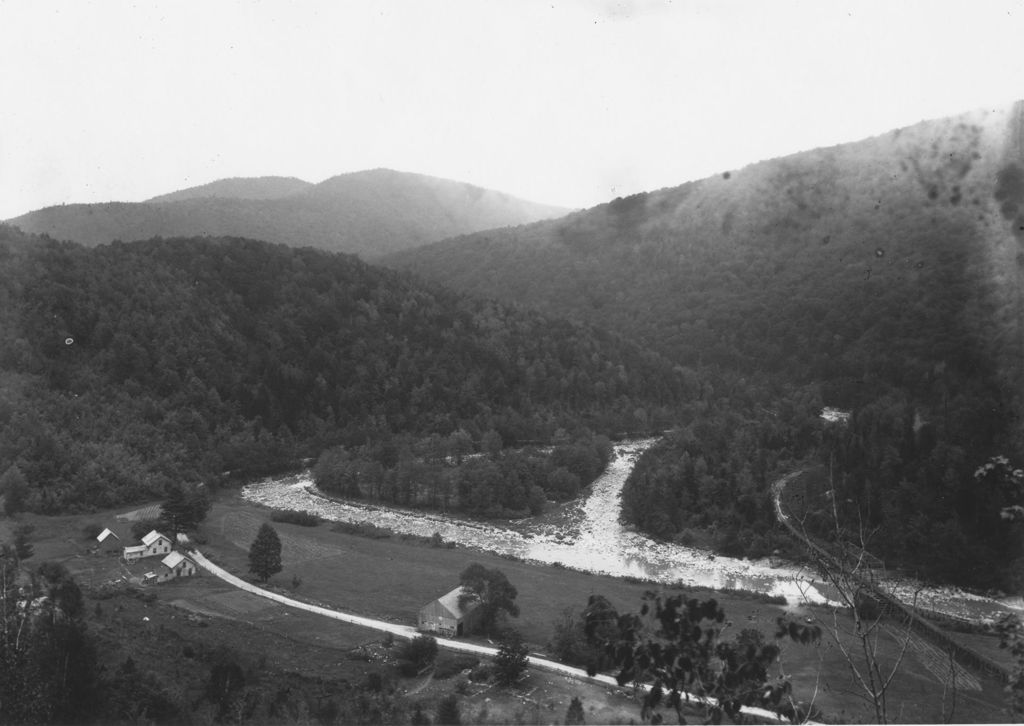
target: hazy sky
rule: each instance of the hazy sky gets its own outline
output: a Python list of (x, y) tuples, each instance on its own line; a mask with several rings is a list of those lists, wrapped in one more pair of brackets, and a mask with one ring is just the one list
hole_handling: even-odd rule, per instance
[(314, 182), (345, 172), (383, 166), (460, 180), (555, 204), (586, 207), (625, 194), (673, 185), (766, 158), (869, 136), (920, 120), (1008, 102), (1024, 95), (1024, 1), (847, 2), (843, 0), (720, 2), (502, 0), (381, 2), (329, 0), (301, 2), (155, 2), (0, 0), (0, 219), (61, 202), (132, 201), (229, 176), (286, 175)]

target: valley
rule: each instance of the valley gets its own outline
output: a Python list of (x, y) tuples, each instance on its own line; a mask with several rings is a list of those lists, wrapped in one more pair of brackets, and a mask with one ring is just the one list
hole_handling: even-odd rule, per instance
[[(1024, 204), (1024, 156), (1002, 143), (1021, 106), (1004, 113), (933, 121), (843, 147), (820, 149), (522, 226), (490, 216), (503, 198), (450, 182), (377, 169), (313, 185), (291, 178), (230, 179), (157, 197), (140, 207), (47, 210), (47, 219), (85, 219), (99, 237), (70, 226), (66, 243), (0, 224), (0, 394), (1, 585), (28, 603), (61, 603), (75, 620), (68, 644), (101, 642), (115, 654), (111, 668), (77, 670), (107, 688), (97, 714), (132, 720), (129, 676), (137, 655), (153, 687), (144, 700), (158, 722), (187, 713), (225, 722), (228, 708), (269, 715), (282, 709), (255, 694), (270, 683), (296, 719), (326, 697), (299, 655), (309, 645), (357, 654), (333, 673), (334, 705), (356, 720), (411, 721), (421, 693), (432, 710), (454, 696), (484, 721), (527, 720), (526, 695), (513, 684), (462, 678), (437, 686), (433, 672), (487, 670), (502, 638), (545, 657), (629, 679), (682, 684), (698, 670), (720, 703), (772, 708), (792, 689), (805, 701), (792, 716), (886, 721), (885, 698), (903, 710), (928, 700), (927, 719), (998, 721), (1002, 686), (1016, 672), (996, 633), (1021, 613), (1024, 492), (1020, 347), (1017, 204)], [(444, 664), (418, 670), (357, 623), (409, 639), (418, 609), (480, 573), (492, 579), (478, 592), (517, 592), (515, 607), (468, 639), (475, 664), (450, 651)], [(205, 576), (157, 588), (131, 567), (76, 536), (111, 515), (127, 541), (132, 518), (154, 529), (184, 516), (196, 547), (232, 588)], [(900, 601), (873, 599), (863, 580), (829, 578), (841, 567), (819, 554), (857, 543), (866, 576)], [(282, 549), (278, 569), (248, 581), (250, 542), (269, 526)], [(109, 645), (129, 626), (104, 614), (107, 600), (178, 635), (132, 623), (143, 647)], [(893, 667), (892, 693), (848, 694), (859, 678), (854, 651), (873, 674)], [(179, 620), (224, 636), (232, 654), (195, 647), (203, 639), (181, 635)], [(217, 701), (217, 682), (237, 669), (254, 673), (250, 690)], [(37, 651), (8, 647), (0, 657), (53, 659), (45, 638), (57, 615), (38, 627)], [(696, 651), (655, 669), (665, 651), (637, 632)], [(251, 229), (208, 225), (230, 208), (259, 223)], [(151, 214), (190, 221), (167, 237), (147, 227)], [(564, 709), (574, 684), (549, 682), (551, 709)], [(196, 658), (202, 664), (177, 693), (164, 684)], [(106, 243), (119, 213), (145, 226)], [(329, 219), (362, 240), (353, 249), (315, 219)], [(373, 257), (391, 251), (386, 268), (307, 244)], [(337, 631), (318, 618), (337, 611), (353, 617)], [(12, 594), (4, 615), (11, 623), (28, 617)], [(612, 722), (637, 704), (627, 699), (603, 713)], [(160, 650), (177, 637), (189, 644), (160, 662)], [(55, 698), (80, 698), (50, 678)], [(263, 662), (255, 655), (272, 644), (281, 655)], [(383, 236), (363, 239), (356, 217)], [(903, 617), (911, 602), (930, 623)], [(172, 499), (203, 515), (175, 514)], [(77, 606), (77, 580), (93, 614)], [(651, 433), (610, 444), (621, 431)], [(486, 692), (505, 705), (490, 716)]]
[[(445, 542), (530, 562), (567, 567), (578, 571), (644, 581), (659, 585), (722, 591), (736, 590), (781, 598), (791, 606), (832, 603), (829, 586), (809, 568), (782, 561), (736, 559), (685, 546), (654, 540), (621, 524), (621, 490), (635, 462), (657, 439), (643, 439), (616, 444), (613, 459), (602, 476), (593, 482), (583, 498), (559, 509), (557, 517), (545, 516), (537, 524), (528, 519), (506, 523), (467, 520), (440, 514), (334, 499), (318, 491), (309, 473), (263, 480), (243, 487), (240, 494), (245, 500), (274, 509), (306, 511), (328, 521), (368, 525), (399, 534), (428, 538), (436, 533)], [(919, 607), (956, 618), (991, 623), (1015, 608), (997, 600), (950, 587), (929, 587), (901, 577), (900, 588), (908, 596), (916, 594)]]

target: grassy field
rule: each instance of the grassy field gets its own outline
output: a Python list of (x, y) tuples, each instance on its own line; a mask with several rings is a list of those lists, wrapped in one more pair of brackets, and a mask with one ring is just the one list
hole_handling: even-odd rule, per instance
[[(545, 653), (557, 619), (567, 607), (579, 612), (591, 594), (605, 595), (619, 611), (637, 610), (650, 585), (507, 559), (461, 548), (432, 547), (422, 542), (395, 537), (375, 539), (333, 531), (329, 522), (313, 528), (274, 522), (282, 542), (283, 571), (271, 579), (270, 586), (309, 601), (402, 624), (413, 624), (419, 607), (458, 585), (459, 574), (471, 561), (502, 570), (517, 588), (521, 615), (509, 623), (521, 631), (534, 652)], [(147, 588), (159, 598), (154, 605), (167, 623), (209, 622), (207, 633), (219, 633), (240, 647), (261, 652), (274, 668), (313, 676), (327, 672), (350, 681), (370, 666), (350, 655), (378, 650), (382, 634), (293, 610), (236, 590), (207, 574), (193, 579)], [(509, 693), (463, 684), (460, 697), (476, 722), (560, 722), (573, 694), (584, 697), (589, 723), (616, 723), (639, 717), (638, 709), (625, 695), (535, 672), (521, 688)], [(796, 698), (814, 702), (831, 721), (870, 722), (873, 717), (853, 688), (847, 663), (836, 644), (826, 637), (818, 647), (785, 643), (778, 670), (791, 677)], [(125, 581), (140, 574), (121, 564), (116, 555), (92, 552), (80, 532), (89, 521), (112, 527), (128, 543), (130, 524), (107, 514), (52, 518), (24, 516), (35, 527), (36, 560), (62, 560), (86, 587)], [(909, 723), (943, 722), (954, 708), (947, 663), (921, 643), (912, 643), (889, 695), (891, 720)], [(270, 512), (228, 493), (218, 499), (201, 529), (202, 552), (238, 575), (247, 576), (247, 549)], [(954, 722), (1004, 722), (1000, 684), (957, 671)], [(758, 598), (692, 590), (687, 593), (698, 598), (717, 597), (730, 619), (725, 635), (756, 627), (770, 639), (784, 607), (765, 603)], [(401, 683), (411, 701), (423, 701), (427, 713), (434, 702), (453, 688), (457, 678), (442, 681), (420, 678)], [(884, 660), (898, 652), (899, 631), (892, 627), (878, 642)], [(791, 616), (822, 622), (832, 617), (824, 608), (805, 607), (790, 612)], [(0, 519), (0, 539), (9, 539), (10, 521)], [(963, 635), (966, 639), (986, 640), (983, 636)]]

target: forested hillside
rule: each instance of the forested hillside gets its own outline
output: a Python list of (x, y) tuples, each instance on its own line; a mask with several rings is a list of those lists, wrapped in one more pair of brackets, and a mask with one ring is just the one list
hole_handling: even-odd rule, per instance
[[(739, 450), (785, 462), (842, 448), (840, 486), (880, 531), (876, 538), (890, 558), (929, 575), (979, 581), (969, 562), (1019, 557), (1012, 540), (981, 544), (985, 532), (957, 508), (971, 484), (973, 471), (995, 454), (1021, 455), (1022, 286), (1024, 182), (1021, 112), (1020, 108), (929, 122), (864, 141), (772, 160), (679, 187), (625, 198), (554, 221), (462, 237), (392, 256), (388, 262), (464, 291), (514, 301), (615, 329), (664, 354), (705, 381), (720, 380), (707, 402), (716, 413), (670, 440), (650, 455), (660, 466), (639, 467), (627, 496), (627, 511), (642, 527), (661, 536), (691, 537), (699, 526), (747, 537), (765, 517), (767, 479), (747, 476), (760, 468), (728, 442), (744, 436)], [(812, 437), (773, 437), (780, 411), (796, 406), (807, 416), (802, 400), (852, 410), (853, 418), (828, 447), (823, 427)], [(979, 544), (953, 568), (939, 568), (934, 551), (964, 550), (963, 543)], [(759, 506), (737, 513), (738, 493), (756, 491)], [(905, 524), (913, 519), (919, 530), (907, 537)], [(719, 432), (700, 435), (700, 425)]]
[(503, 193), (453, 181), (383, 169), (340, 175), (314, 185), (293, 178), (229, 179), (165, 195), (140, 203), (70, 204), (40, 209), (7, 221), (26, 232), (92, 245), (146, 239), (156, 236), (235, 236), (356, 254), (368, 258), (461, 234), (562, 216), (567, 210), (518, 199)]
[(336, 445), (360, 446), (398, 434), (448, 436), (461, 430), (476, 445), (490, 431), (511, 447), (521, 440), (549, 440), (558, 430), (608, 432), (668, 425), (686, 389), (682, 378), (663, 358), (598, 330), (450, 293), (346, 256), (237, 239), (169, 239), (89, 248), (29, 236), (0, 225), (0, 360), (0, 471), (3, 485), (17, 487), (26, 507), (45, 512), (85, 509), (161, 495), (167, 482), (215, 479), (229, 469), (251, 473), (273, 470)]

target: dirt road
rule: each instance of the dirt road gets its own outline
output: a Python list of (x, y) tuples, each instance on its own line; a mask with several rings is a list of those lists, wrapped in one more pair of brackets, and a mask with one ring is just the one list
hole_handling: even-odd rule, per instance
[[(256, 586), (234, 575), (213, 563), (197, 550), (192, 550), (189, 554), (199, 566), (226, 582), (240, 589), (285, 605), (333, 619), (367, 628), (389, 633), (402, 638), (411, 639), (421, 634), (415, 628), (347, 613), (303, 602)], [(619, 688), (615, 678), (601, 674), (590, 676), (584, 670), (554, 661), (530, 655), (528, 659), (531, 667), (594, 683)], [(497, 648), (446, 638), (436, 638), (438, 646), (455, 651), (490, 657), (497, 655)], [(760, 708), (743, 707), (742, 712), (751, 717), (773, 723), (789, 723), (774, 713)], [(691, 702), (713, 704), (713, 700), (690, 695)]]

